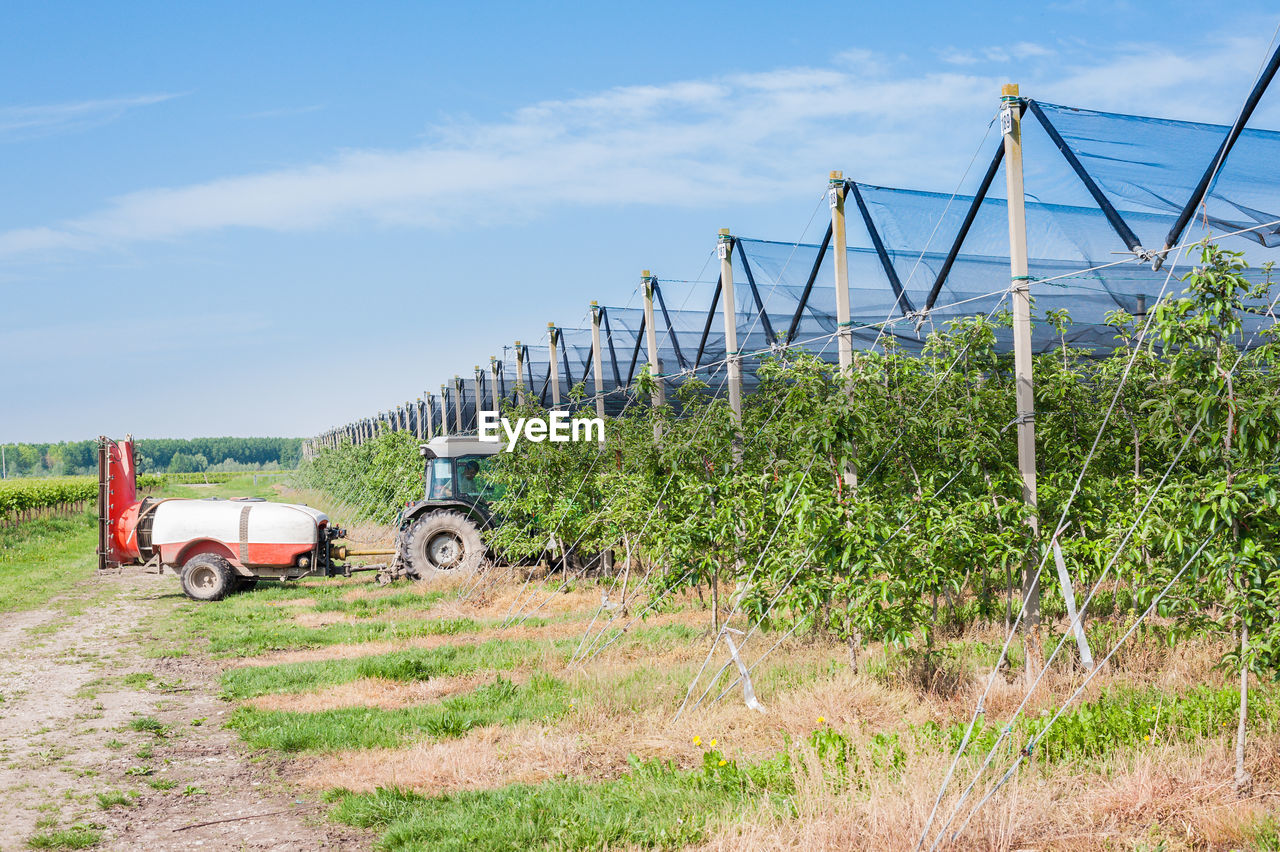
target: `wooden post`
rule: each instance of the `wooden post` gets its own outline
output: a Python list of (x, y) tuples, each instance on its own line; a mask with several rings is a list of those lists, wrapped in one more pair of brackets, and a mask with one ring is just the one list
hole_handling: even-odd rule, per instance
[(515, 389), (516, 395), (517, 405), (522, 406), (525, 404), (524, 368), (525, 354), (524, 349), (519, 340), (515, 341), (516, 373), (516, 385)]
[[(1002, 126), (1004, 141), (1011, 270), (1011, 282), (1016, 389), (1018, 459), (1023, 481), (1023, 498), (1034, 510), (1037, 504), (1036, 455), (1031, 328), (1030, 283), (1028, 265), (1019, 99), (1019, 87), (1015, 84), (1006, 84), (1002, 89)], [(1039, 585), (1032, 565), (1035, 558), (1029, 558), (1024, 565), (1023, 594), (1026, 604), (1024, 619), (1029, 655), (1034, 651), (1038, 657)], [(1033, 542), (1038, 541), (1039, 528), (1038, 515), (1032, 513), (1030, 520)]]
[(654, 407), (661, 407), (665, 402), (665, 383), (661, 376), (658, 356), (654, 306), (654, 292), (655, 280), (651, 275), (649, 270), (643, 270), (642, 275), (642, 287), (644, 295), (644, 320), (646, 332), (646, 344), (650, 373), (654, 380), (654, 389), (651, 396), (651, 402)]
[(558, 409), (560, 405), (560, 385), (557, 350), (557, 346), (559, 331), (552, 322), (548, 322), (549, 350), (549, 371), (552, 395), (552, 409)]
[(449, 421), (448, 402), (449, 396), (446, 384), (441, 384), (441, 435), (449, 435)]
[[(838, 362), (841, 373), (847, 378), (852, 372), (852, 337), (850, 295), (848, 277), (847, 233), (845, 211), (846, 186), (842, 171), (834, 170), (829, 173), (829, 203), (832, 223), (834, 280), (837, 323)], [(842, 467), (841, 477), (845, 488), (856, 489), (858, 484), (857, 471), (852, 458), (845, 461)], [(851, 455), (856, 457), (856, 447), (851, 447)]]
[(736, 332), (736, 309), (734, 296), (732, 255), (733, 239), (728, 228), (720, 230), (718, 240), (718, 252), (721, 268), (722, 299), (724, 323), (730, 406), (736, 422), (741, 423), (741, 404), (742, 386), (741, 365)]
[(593, 300), (590, 304), (592, 331), (592, 355), (596, 413), (599, 418), (604, 419), (604, 387), (602, 369), (602, 360), (600, 330), (601, 319), (598, 303)]
[(501, 408), (501, 402), (499, 394), (499, 363), (495, 356), (490, 356), (490, 384), (491, 382), (490, 394), (492, 409), (495, 413), (500, 412)]
[(463, 417), (465, 384), (459, 375), (455, 375), (454, 380), (454, 389), (455, 393), (454, 402), (454, 419), (455, 432), (460, 435), (464, 432)]
[(429, 441), (434, 438), (434, 395), (428, 392), (425, 395), (425, 440)]
[(831, 210), (835, 281), (835, 299), (837, 318), (838, 363), (841, 371), (848, 372), (852, 366), (852, 336), (850, 298), (848, 277), (846, 224), (845, 213), (845, 184), (842, 171), (831, 171), (829, 178), (829, 202)]

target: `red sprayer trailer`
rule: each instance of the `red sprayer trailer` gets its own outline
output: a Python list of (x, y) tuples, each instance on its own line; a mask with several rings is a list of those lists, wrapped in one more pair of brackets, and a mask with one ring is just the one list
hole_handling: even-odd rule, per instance
[(260, 578), (291, 580), (307, 575), (349, 575), (354, 570), (377, 570), (385, 566), (353, 568), (335, 562), (357, 554), (336, 543), (346, 532), (330, 524), (326, 514), (305, 505), (270, 502), (260, 498), (138, 499), (132, 438), (116, 441), (100, 437), (98, 449), (99, 487), (99, 569), (142, 563), (178, 572), (184, 593), (195, 600), (216, 601), (236, 590), (252, 587)]

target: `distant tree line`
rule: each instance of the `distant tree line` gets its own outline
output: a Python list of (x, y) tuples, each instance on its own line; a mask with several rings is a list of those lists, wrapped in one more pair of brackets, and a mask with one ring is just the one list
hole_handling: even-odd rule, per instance
[[(297, 467), (301, 454), (301, 438), (233, 437), (188, 439), (139, 439), (134, 442), (140, 471), (181, 473), (220, 471), (290, 469)], [(8, 477), (82, 475), (96, 473), (96, 440), (52, 443), (3, 443), (4, 464)]]

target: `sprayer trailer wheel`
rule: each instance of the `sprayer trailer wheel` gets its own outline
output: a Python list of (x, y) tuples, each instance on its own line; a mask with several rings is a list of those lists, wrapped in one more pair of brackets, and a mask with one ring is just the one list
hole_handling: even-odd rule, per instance
[(401, 552), (407, 575), (413, 579), (428, 579), (433, 577), (467, 575), (475, 572), (481, 564), (484, 554), (484, 546), (478, 526), (463, 514), (447, 510), (436, 510), (421, 517), (412, 523), (401, 537)]
[(193, 600), (204, 601), (218, 601), (233, 591), (236, 585), (236, 575), (230, 563), (223, 557), (212, 554), (199, 554), (186, 562), (181, 570), (180, 581), (184, 593)]

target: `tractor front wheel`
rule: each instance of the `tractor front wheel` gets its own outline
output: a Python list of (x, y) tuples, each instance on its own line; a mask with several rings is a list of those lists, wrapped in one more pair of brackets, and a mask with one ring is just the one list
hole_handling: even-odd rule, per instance
[(233, 568), (225, 558), (212, 554), (200, 554), (187, 561), (181, 571), (180, 580), (183, 591), (190, 598), (200, 601), (219, 601), (234, 589), (236, 584), (236, 576)]
[(400, 554), (408, 576), (418, 580), (447, 575), (465, 575), (473, 573), (480, 567), (484, 554), (484, 546), (479, 529), (472, 520), (457, 512), (438, 509), (419, 518), (403, 532), (400, 545)]

